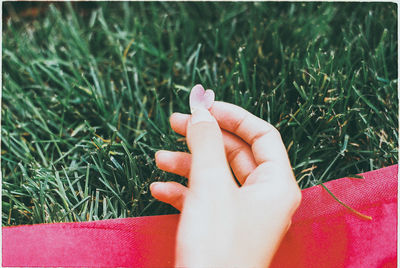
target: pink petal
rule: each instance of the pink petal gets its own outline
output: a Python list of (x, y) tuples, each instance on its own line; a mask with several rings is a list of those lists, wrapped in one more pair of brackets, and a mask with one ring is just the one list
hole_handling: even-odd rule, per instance
[(209, 89), (205, 91), (202, 85), (198, 84), (193, 87), (190, 94), (189, 101), (191, 111), (196, 108), (210, 109), (212, 106), (214, 101), (215, 95), (214, 91), (210, 89)]

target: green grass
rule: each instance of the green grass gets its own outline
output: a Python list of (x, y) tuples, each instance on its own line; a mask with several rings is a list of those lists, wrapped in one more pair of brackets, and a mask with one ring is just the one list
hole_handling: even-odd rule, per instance
[(330, 180), (395, 164), (398, 157), (397, 34), (397, 5), (392, 3), (182, 3), (176, 2), (98, 3), (85, 12), (75, 4), (55, 3), (46, 12), (33, 19), (13, 16), (3, 23), (1, 140), (2, 202), (2, 226), (25, 224), (90, 220), (174, 213), (173, 208), (152, 199), (147, 186), (155, 180), (175, 180), (183, 182), (182, 178), (157, 170), (153, 155), (158, 149), (187, 150), (185, 143), (169, 128), (168, 117), (174, 111), (189, 112), (188, 101), (189, 90), (196, 82), (215, 90), (217, 99), (237, 104), (275, 125), (282, 133), (299, 186), (306, 188)]

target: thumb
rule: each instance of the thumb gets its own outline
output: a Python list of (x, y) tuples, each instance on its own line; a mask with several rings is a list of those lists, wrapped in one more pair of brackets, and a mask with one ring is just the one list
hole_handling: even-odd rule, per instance
[(221, 130), (216, 120), (206, 108), (200, 106), (192, 110), (192, 115), (187, 125), (187, 140), (188, 146), (192, 154), (192, 159), (189, 184), (191, 188), (203, 187), (210, 189), (212, 184), (215, 188), (219, 188), (218, 185), (234, 185), (234, 181), (226, 158), (223, 140)]

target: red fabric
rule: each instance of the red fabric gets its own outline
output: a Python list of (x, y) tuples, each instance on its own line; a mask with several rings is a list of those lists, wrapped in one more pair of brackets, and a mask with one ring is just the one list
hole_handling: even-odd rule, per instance
[[(294, 216), (292, 226), (285, 237), (272, 263), (272, 267), (396, 267), (397, 257), (397, 165), (366, 173), (363, 179), (344, 178), (326, 183), (327, 188), (337, 196), (340, 200), (362, 213), (372, 217), (372, 220), (366, 220), (351, 212), (336, 201), (320, 185), (304, 190), (302, 204)], [(2, 228), (3, 254), (3, 266), (102, 266), (169, 267), (173, 266), (175, 236), (179, 215), (168, 215), (97, 221), (93, 222), (46, 224)]]

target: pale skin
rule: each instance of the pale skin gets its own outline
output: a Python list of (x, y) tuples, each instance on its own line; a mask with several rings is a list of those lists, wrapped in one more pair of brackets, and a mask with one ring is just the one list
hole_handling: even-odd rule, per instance
[[(301, 192), (294, 178), (286, 150), (279, 133), (272, 125), (237, 106), (223, 102), (214, 102), (210, 109), (197, 109), (192, 115), (175, 113), (169, 118), (173, 131), (185, 136), (191, 153), (164, 151), (156, 152), (156, 164), (161, 169), (188, 178), (188, 188), (176, 182), (157, 182), (150, 185), (151, 193), (156, 199), (170, 204), (181, 211), (177, 237), (176, 267), (268, 267), (279, 245), (291, 222), (291, 217), (301, 202)], [(236, 185), (231, 169), (239, 182), (241, 186)]]

